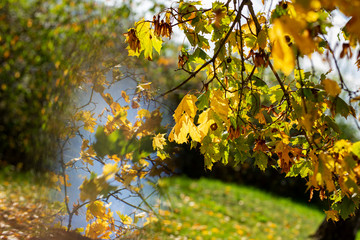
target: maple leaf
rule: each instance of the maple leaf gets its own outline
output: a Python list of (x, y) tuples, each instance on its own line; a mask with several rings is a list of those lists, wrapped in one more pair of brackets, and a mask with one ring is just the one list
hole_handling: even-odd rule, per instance
[(121, 222), (125, 225), (129, 225), (133, 223), (133, 219), (129, 216), (127, 215), (123, 215), (120, 211), (116, 211), (116, 212), (120, 218)]
[(257, 118), (260, 124), (266, 124), (266, 122), (267, 124), (266, 119), (262, 111), (260, 110), (254, 117), (256, 120)]
[(341, 92), (341, 89), (337, 83), (338, 82), (329, 79), (325, 79), (322, 81), (322, 85), (323, 85), (325, 90), (330, 96), (334, 97), (338, 96)]
[(360, 22), (360, 18), (357, 16), (353, 16), (358, 14), (350, 14), (353, 15), (351, 19), (349, 20), (345, 26), (346, 31), (349, 33), (350, 33), (350, 41), (352, 45), (356, 45), (356, 44), (360, 39), (360, 32), (359, 28)]
[(141, 134), (147, 135), (155, 131), (160, 128), (162, 119), (162, 115), (159, 109), (155, 109), (157, 110), (152, 111), (150, 115), (150, 117), (147, 112), (144, 112), (145, 119), (145, 123), (142, 124), (137, 131), (139, 133), (143, 133)]
[(138, 110), (137, 114), (137, 118), (142, 119), (144, 117), (149, 118), (151, 115), (149, 111), (150, 110), (145, 109), (141, 109), (139, 110)]
[(150, 216), (148, 217), (147, 217), (145, 222), (144, 222), (143, 226), (145, 226), (149, 224), (158, 222), (160, 220), (156, 217), (154, 216)]
[(286, 173), (290, 171), (290, 168), (294, 162), (294, 161), (289, 155), (291, 149), (290, 148), (287, 144), (285, 144), (281, 141), (280, 141), (276, 144), (275, 151), (279, 158), (278, 163), (279, 161), (279, 165), (282, 170), (282, 172), (284, 172)]
[(153, 53), (153, 48), (159, 53), (160, 53), (162, 42), (161, 38), (156, 35), (154, 31), (150, 26), (150, 22), (147, 22), (143, 19), (135, 23), (135, 29), (131, 28), (127, 34), (126, 32), (126, 40), (129, 44), (128, 49), (129, 56), (139, 56), (141, 52), (144, 52), (144, 57), (151, 60)]
[(333, 158), (329, 155), (324, 153), (320, 153), (319, 156), (318, 172), (316, 178), (319, 184), (320, 185), (324, 185), (325, 183), (327, 191), (331, 192), (336, 190), (336, 188), (333, 180), (332, 173), (330, 169), (333, 169), (335, 162)]
[(159, 134), (161, 133), (157, 134), (154, 138), (153, 136), (153, 140), (152, 142), (153, 148), (154, 150), (159, 149), (164, 149), (164, 145), (166, 144), (166, 140), (164, 136), (166, 134)]
[(100, 238), (105, 239), (109, 239), (110, 237), (111, 231), (108, 230), (110, 230), (110, 226), (108, 222), (104, 220), (100, 219), (96, 219), (96, 221), (92, 223), (87, 225), (85, 232), (85, 236), (86, 236), (93, 239), (98, 239)]
[(256, 151), (254, 155), (255, 159), (255, 166), (256, 164), (261, 171), (265, 171), (267, 167), (268, 161), (268, 157), (265, 153), (260, 151)]
[(254, 151), (267, 152), (269, 151), (269, 149), (267, 145), (266, 144), (265, 140), (261, 139), (257, 140), (256, 141), (256, 145), (255, 143)]
[(175, 112), (173, 116), (177, 123), (183, 114), (184, 113), (188, 115), (189, 117), (194, 118), (196, 114), (197, 108), (195, 104), (196, 100), (197, 100), (196, 96), (190, 94), (186, 94), (188, 95), (185, 95), (175, 111)]
[(359, 158), (360, 158), (360, 141), (357, 142), (352, 144), (351, 149), (352, 152)]
[(101, 93), (101, 95), (108, 105), (111, 105), (113, 103), (113, 99), (111, 95), (109, 93), (103, 94), (105, 93)]
[(93, 179), (89, 179), (85, 178), (83, 182), (79, 188), (80, 190), (80, 200), (84, 202), (85, 201), (88, 199), (92, 200), (92, 201), (96, 200), (96, 198), (98, 194), (100, 191), (98, 191), (98, 186), (97, 182)]
[(307, 26), (306, 21), (302, 20), (304, 19), (292, 18), (291, 17), (286, 15), (279, 18), (281, 22), (283, 29), (286, 34), (290, 34), (294, 39), (296, 45), (299, 49), (301, 53), (306, 55), (310, 55), (316, 50), (316, 46), (315, 42), (312, 38), (310, 33), (306, 28)]
[(283, 71), (285, 75), (289, 75), (293, 70), (295, 66), (295, 59), (294, 54), (292, 48), (288, 46), (288, 43), (286, 39), (286, 35), (288, 37), (284, 29), (283, 23), (279, 19), (275, 19), (273, 25), (273, 26), (269, 31), (269, 36), (272, 43), (273, 43), (272, 56), (274, 60), (274, 67)]
[(95, 151), (94, 151), (92, 146), (89, 146), (89, 140), (83, 140), (82, 147), (81, 145), (80, 159), (81, 159), (86, 163), (90, 163), (88, 164), (93, 165), (93, 162), (92, 157), (95, 157), (96, 155)]
[(136, 109), (140, 107), (140, 105), (138, 101), (133, 100), (132, 102), (131, 100), (131, 107), (134, 109)]
[(103, 167), (103, 172), (102, 174), (105, 178), (105, 180), (108, 180), (113, 177), (118, 170), (119, 170), (116, 163), (114, 164), (105, 164)]
[(89, 180), (86, 176), (83, 182), (80, 186), (79, 188), (80, 192), (79, 196), (81, 201), (85, 202), (88, 198), (91, 201), (95, 201), (98, 195), (104, 194), (104, 195), (109, 193), (109, 192), (114, 190), (117, 188), (114, 186), (112, 186), (106, 182), (105, 177), (106, 176), (100, 176), (96, 177), (93, 173), (90, 178)]
[(212, 109), (208, 108), (208, 109), (204, 111), (199, 115), (198, 122), (198, 128), (201, 134), (201, 140), (207, 135), (209, 130), (213, 123), (214, 124), (215, 122), (213, 118), (212, 120), (212, 115), (213, 113)]
[(86, 206), (87, 208), (86, 217), (86, 221), (88, 221), (94, 218), (94, 217), (99, 218), (104, 218), (104, 217), (106, 213), (106, 209), (103, 202), (98, 200), (91, 203)]
[(168, 137), (169, 141), (174, 141), (178, 143), (179, 144), (187, 142), (188, 136), (189, 134), (192, 139), (192, 140), (200, 142), (201, 140), (201, 134), (200, 132), (193, 122), (193, 121), (187, 114), (183, 114), (182, 116), (177, 122), (170, 133)]
[(201, 152), (204, 156), (204, 163), (206, 168), (210, 170), (211, 170), (214, 162), (219, 162), (223, 154), (220, 150), (219, 144), (217, 143), (213, 143), (213, 141), (210, 136), (206, 136), (203, 140), (200, 149)]
[(84, 122), (84, 129), (92, 133), (93, 131), (94, 133), (94, 127), (96, 124), (96, 119), (92, 117), (96, 114), (89, 111), (81, 111), (78, 116), (78, 120), (80, 120)]
[(301, 117), (299, 121), (302, 126), (307, 130), (305, 131), (311, 132), (312, 128), (314, 124), (314, 115), (312, 114), (306, 114), (302, 116)]
[(261, 49), (265, 49), (267, 42), (267, 35), (265, 30), (261, 30), (258, 35), (257, 40), (257, 42), (258, 44)]
[(227, 122), (230, 108), (229, 109), (228, 99), (224, 98), (223, 96), (223, 92), (219, 89), (216, 90), (212, 92), (212, 96), (210, 99), (210, 107), (213, 111), (215, 113), (225, 122)]
[(329, 219), (331, 219), (336, 222), (337, 221), (339, 220), (339, 216), (338, 211), (334, 210), (327, 210), (329, 211), (325, 211), (326, 216), (326, 220), (329, 221)]

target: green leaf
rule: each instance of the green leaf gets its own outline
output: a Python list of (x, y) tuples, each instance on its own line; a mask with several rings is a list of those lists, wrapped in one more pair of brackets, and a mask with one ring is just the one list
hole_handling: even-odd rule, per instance
[(252, 78), (253, 82), (254, 80), (254, 85), (260, 87), (267, 86), (266, 82), (259, 78), (260, 77), (254, 76)]
[(311, 168), (312, 170), (311, 162), (306, 160), (304, 160), (294, 164), (291, 168), (289, 172), (287, 173), (286, 177), (295, 177), (299, 175), (303, 178), (305, 178), (311, 174), (312, 172)]
[(208, 91), (200, 95), (196, 103), (199, 110), (203, 110), (208, 107), (209, 107), (209, 101), (210, 95), (210, 91)]
[(339, 114), (346, 118), (348, 117), (350, 113), (350, 109), (348, 105), (342, 98), (338, 97), (336, 97), (335, 100), (335, 110), (336, 114)]
[(340, 128), (339, 127), (333, 119), (328, 116), (325, 116), (325, 117), (324, 121), (326, 122), (328, 126), (336, 132), (340, 134), (341, 132)]
[(145, 136), (140, 139), (140, 141), (137, 141), (137, 146), (135, 147), (139, 150), (134, 150), (133, 153), (133, 161), (137, 162), (138, 161), (142, 158), (144, 158), (148, 156), (152, 153), (154, 152), (152, 144), (153, 138), (152, 136)]
[(344, 219), (351, 215), (350, 214), (354, 212), (356, 208), (356, 206), (353, 200), (347, 197), (344, 197), (341, 202), (334, 204), (333, 209), (338, 211), (340, 216)]
[(122, 130), (118, 129), (108, 135), (105, 134), (103, 127), (98, 127), (95, 136), (96, 140), (93, 146), (94, 150), (98, 156), (102, 158), (107, 155), (111, 155), (116, 154), (124, 155), (131, 152), (136, 152), (139, 147), (139, 140), (135, 137), (128, 139)]
[(220, 151), (223, 155), (222, 158), (222, 162), (225, 166), (228, 162), (229, 156), (229, 149), (230, 151), (229, 147), (230, 147), (226, 140), (222, 140), (222, 144), (220, 146)]
[(249, 145), (244, 137), (244, 136), (241, 135), (240, 137), (234, 140), (234, 145), (230, 148), (235, 150), (234, 156), (234, 160), (236, 164), (240, 163), (244, 163), (249, 157)]
[(260, 94), (256, 92), (252, 94), (251, 95), (250, 101), (251, 107), (251, 108), (249, 112), (251, 117), (255, 115), (259, 112), (260, 108)]
[(113, 186), (107, 183), (105, 179), (105, 176), (95, 177), (92, 176), (90, 179), (85, 178), (83, 182), (79, 188), (80, 190), (80, 200), (83, 202), (87, 201), (85, 200), (95, 201), (99, 195), (103, 195), (105, 196), (110, 192), (115, 190), (118, 188), (115, 186)]
[[(196, 57), (200, 58), (204, 60), (206, 60), (208, 56), (207, 55), (202, 49), (198, 47), (197, 49), (196, 47), (196, 49), (192, 55), (192, 57), (196, 58)], [(191, 57), (188, 59), (191, 60)]]
[(257, 150), (254, 154), (255, 161), (255, 165), (257, 165), (257, 166), (261, 171), (265, 171), (267, 167), (268, 161), (268, 157), (265, 153), (258, 151)]
[(222, 154), (220, 150), (219, 145), (212, 142), (212, 140), (210, 136), (205, 136), (202, 142), (202, 144), (200, 148), (201, 153), (204, 155), (204, 161), (205, 167), (210, 170), (211, 170), (214, 162), (217, 162), (221, 160)]

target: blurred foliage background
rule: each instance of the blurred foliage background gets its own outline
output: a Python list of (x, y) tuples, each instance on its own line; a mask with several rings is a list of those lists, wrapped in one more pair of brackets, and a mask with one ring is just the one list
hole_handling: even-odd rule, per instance
[(129, 7), (125, 4), (120, 8), (112, 8), (90, 1), (68, 0), (30, 0), (5, 0), (0, 3), (0, 117), (0, 160), (15, 165), (20, 164), (25, 169), (45, 170), (52, 166), (57, 155), (57, 145), (61, 136), (65, 138), (67, 133), (64, 127), (69, 118), (72, 95), (75, 89), (85, 82), (99, 80), (101, 74), (121, 52), (122, 43), (119, 37), (123, 30), (130, 13)]

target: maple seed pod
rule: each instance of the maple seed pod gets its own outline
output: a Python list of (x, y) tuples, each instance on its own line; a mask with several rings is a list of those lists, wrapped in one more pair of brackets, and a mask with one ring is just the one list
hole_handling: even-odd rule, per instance
[(217, 124), (215, 123), (213, 123), (210, 127), (211, 130), (214, 131), (218, 128)]

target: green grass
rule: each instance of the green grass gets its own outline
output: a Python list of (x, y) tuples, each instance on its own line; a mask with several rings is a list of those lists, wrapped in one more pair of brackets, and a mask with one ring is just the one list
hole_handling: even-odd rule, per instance
[(163, 198), (160, 213), (163, 219), (158, 222), (150, 224), (139, 233), (139, 239), (174, 239), (267, 239), (308, 239), (308, 236), (315, 232), (325, 215), (319, 210), (308, 206), (293, 202), (288, 199), (275, 196), (250, 187), (223, 183), (219, 181), (204, 179), (198, 181), (184, 178), (170, 178), (161, 183), (165, 188), (170, 200)]

